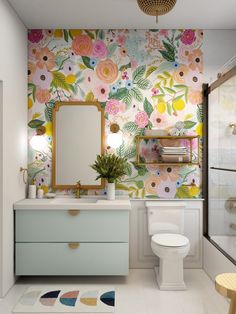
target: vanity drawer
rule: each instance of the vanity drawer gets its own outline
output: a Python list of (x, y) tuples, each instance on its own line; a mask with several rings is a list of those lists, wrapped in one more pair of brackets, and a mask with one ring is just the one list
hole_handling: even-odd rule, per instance
[(15, 257), (16, 259), (16, 275), (127, 275), (129, 266), (128, 263), (128, 243), (80, 243), (77, 248), (76, 245), (65, 243), (16, 243)]
[(121, 210), (83, 210), (79, 211), (57, 210), (17, 210), (15, 213), (15, 218), (16, 242), (128, 242), (129, 238), (129, 212)]

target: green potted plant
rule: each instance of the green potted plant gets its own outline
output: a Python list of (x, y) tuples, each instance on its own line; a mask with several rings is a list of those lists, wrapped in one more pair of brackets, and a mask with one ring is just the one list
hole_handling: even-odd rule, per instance
[(97, 180), (102, 178), (106, 179), (108, 183), (107, 188), (107, 199), (110, 200), (114, 200), (115, 198), (115, 184), (116, 180), (120, 179), (122, 176), (126, 174), (127, 163), (127, 159), (114, 155), (116, 154), (106, 154), (104, 155), (97, 155), (97, 157), (93, 165), (91, 165), (92, 169), (93, 169), (99, 174), (96, 179)]

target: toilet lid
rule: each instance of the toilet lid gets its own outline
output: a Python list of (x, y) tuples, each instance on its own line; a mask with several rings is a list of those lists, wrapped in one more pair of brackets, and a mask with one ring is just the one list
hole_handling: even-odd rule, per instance
[(185, 237), (185, 236), (178, 234), (157, 234), (152, 237), (152, 241), (161, 246), (172, 247), (180, 247), (185, 246), (190, 243), (189, 242), (188, 238)]

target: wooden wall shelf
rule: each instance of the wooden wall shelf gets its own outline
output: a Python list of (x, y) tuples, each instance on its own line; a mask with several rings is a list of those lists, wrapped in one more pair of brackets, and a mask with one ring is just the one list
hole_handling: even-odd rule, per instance
[[(145, 136), (136, 136), (136, 164), (139, 165), (162, 165), (171, 166), (176, 165), (180, 166), (187, 165), (195, 165), (195, 166), (199, 165), (199, 157), (200, 151), (199, 136), (197, 135), (187, 136), (147, 136), (143, 135)], [(143, 140), (152, 140), (150, 139), (159, 140), (165, 140), (163, 139), (174, 140), (189, 140), (190, 144), (189, 147), (189, 151), (188, 153), (190, 157), (190, 162), (170, 162), (170, 163), (158, 161), (159, 162), (142, 162), (140, 159), (140, 142)], [(192, 141), (195, 139), (199, 140), (198, 141), (197, 148), (197, 161), (193, 161), (193, 148)], [(157, 141), (157, 145), (161, 148), (162, 146), (159, 141)], [(179, 146), (174, 146), (177, 147)]]

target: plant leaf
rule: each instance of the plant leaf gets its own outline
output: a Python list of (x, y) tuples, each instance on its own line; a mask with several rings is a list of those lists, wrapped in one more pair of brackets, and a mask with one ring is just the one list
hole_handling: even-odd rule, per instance
[(128, 133), (135, 134), (138, 128), (139, 127), (135, 124), (136, 123), (131, 121), (126, 123), (125, 124), (123, 127), (123, 131), (130, 132)]
[(123, 87), (123, 88), (118, 89), (116, 93), (110, 93), (109, 96), (110, 99), (116, 99), (121, 100), (126, 96), (128, 92), (127, 88)]
[(91, 39), (95, 39), (95, 35), (90, 31), (89, 30), (85, 30), (85, 31), (87, 34)]
[(98, 34), (97, 35), (99, 39), (104, 40), (105, 38), (105, 34), (104, 30), (100, 30), (102, 29), (98, 30)]
[(133, 79), (133, 82), (136, 83), (137, 83), (138, 80), (143, 77), (144, 74), (146, 69), (146, 65), (143, 65), (139, 66), (133, 73), (133, 77), (132, 75)]
[(144, 109), (148, 116), (149, 117), (150, 117), (154, 109), (153, 108), (152, 104), (148, 101), (146, 97), (145, 96), (144, 105)]
[(65, 41), (68, 42), (69, 38), (69, 36), (68, 31), (64, 29), (63, 32)]
[(85, 101), (94, 101), (95, 97), (94, 99), (94, 95), (92, 91), (90, 91), (85, 97)]
[(130, 159), (136, 156), (136, 147), (134, 146), (130, 147), (127, 147), (125, 150), (124, 155), (123, 157), (127, 159)]
[(149, 89), (152, 85), (150, 81), (146, 79), (142, 78), (138, 80), (136, 84), (137, 84), (137, 85), (140, 89), (145, 90)]
[(70, 89), (68, 84), (66, 83), (65, 76), (63, 73), (55, 71), (53, 71), (52, 73), (51, 71), (53, 78), (52, 83), (56, 88), (59, 87), (65, 90), (69, 91), (69, 89)]
[(131, 68), (131, 63), (129, 62), (128, 64), (124, 65), (122, 65), (119, 69), (119, 71), (123, 72), (124, 71), (129, 68)]
[(140, 181), (135, 181), (135, 183), (138, 188), (138, 189), (142, 189), (144, 186), (144, 185), (143, 181), (139, 180)]
[(163, 88), (171, 94), (175, 94), (176, 93), (175, 90), (172, 89), (168, 87), (165, 87)]
[(203, 121), (203, 110), (202, 105), (197, 105), (197, 118), (199, 123), (202, 123)]
[(176, 197), (181, 198), (190, 198), (191, 196), (189, 190), (189, 188), (187, 186), (183, 185), (177, 189)]
[(165, 59), (170, 62), (174, 62), (175, 60), (175, 55), (170, 53), (165, 50), (159, 50), (159, 51), (163, 57)]
[(130, 91), (132, 95), (138, 102), (142, 102), (143, 100), (143, 96), (141, 92), (135, 87), (133, 87)]
[(113, 43), (109, 45), (108, 48), (109, 53), (108, 54), (108, 58), (109, 58), (113, 55), (115, 51), (118, 46), (116, 43)]
[(91, 69), (94, 70), (94, 69), (90, 64), (90, 58), (86, 56), (82, 56), (82, 58), (83, 62), (86, 67)]
[(33, 119), (35, 120), (31, 120), (28, 124), (29, 127), (35, 129), (41, 126), (46, 122), (38, 119)]
[(193, 128), (197, 123), (193, 121), (187, 120), (188, 121), (184, 121), (184, 128), (187, 129)]
[(146, 72), (145, 77), (146, 78), (147, 78), (154, 72), (159, 68), (156, 66), (150, 66)]

